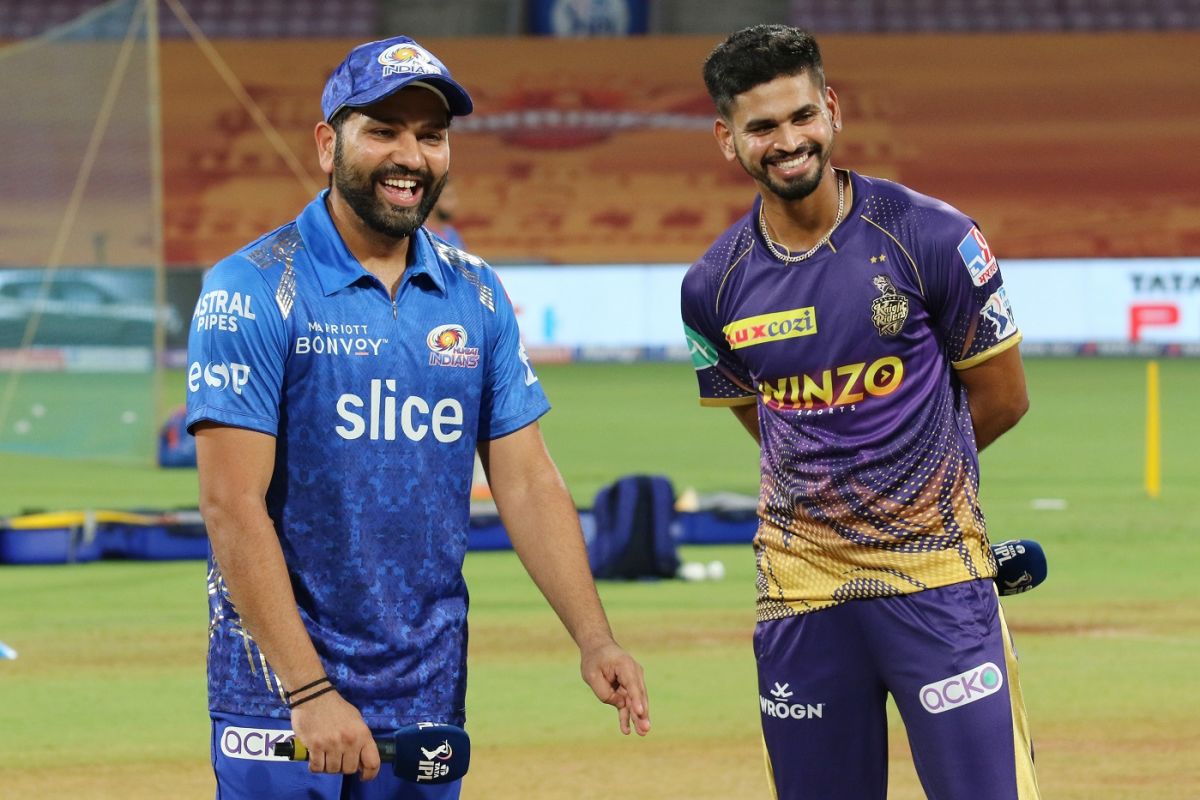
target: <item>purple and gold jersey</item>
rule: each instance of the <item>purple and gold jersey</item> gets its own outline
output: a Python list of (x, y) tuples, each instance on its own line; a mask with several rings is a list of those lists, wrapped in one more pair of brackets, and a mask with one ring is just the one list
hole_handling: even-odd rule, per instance
[(787, 264), (772, 256), (757, 229), (761, 199), (689, 270), (682, 287), (682, 313), (704, 405), (757, 404), (761, 441), (760, 525), (755, 540), (758, 568), (758, 618), (764, 620), (805, 613), (852, 599), (891, 596), (995, 575), (978, 494), (978, 459), (965, 392), (954, 371), (974, 366), (1017, 344), (1020, 338), (994, 256), (975, 224), (952, 207), (894, 183), (851, 174), (853, 204), (825, 247), (803, 262)]
[[(350, 254), (328, 215), (323, 191), (295, 220), (218, 263), (208, 274), (193, 318), (189, 341), (188, 426), (205, 420), (267, 433), (276, 438), (276, 461), (265, 503), (280, 539), (300, 613), (333, 683), (372, 728), (385, 730), (428, 719), (461, 724), (464, 716), (467, 590), (461, 573), (469, 521), (469, 489), (477, 440), (502, 437), (534, 422), (550, 407), (522, 348), (512, 307), (494, 272), (478, 259), (418, 230), (411, 239), (410, 261), (395, 297)], [(210, 707), (215, 712), (287, 718), (279, 681), (238, 618), (217, 564), (212, 564), (209, 583), (211, 621), (208, 667)]]

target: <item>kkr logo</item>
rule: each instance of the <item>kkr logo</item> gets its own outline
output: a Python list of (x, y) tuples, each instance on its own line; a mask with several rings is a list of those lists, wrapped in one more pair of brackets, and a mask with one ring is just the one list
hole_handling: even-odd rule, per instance
[(887, 356), (868, 364), (861, 362), (824, 370), (819, 376), (799, 375), (779, 379), (773, 383), (768, 381), (760, 382), (758, 388), (765, 404), (773, 408), (791, 408), (798, 409), (829, 408), (861, 402), (868, 395), (878, 397), (889, 395), (901, 386), (904, 375), (904, 364), (898, 357)]
[(881, 293), (880, 297), (874, 299), (871, 304), (871, 317), (881, 336), (888, 337), (897, 335), (903, 327), (909, 312), (909, 305), (908, 298), (904, 295), (900, 294), (886, 275), (877, 275), (871, 280), (874, 287)]
[(722, 329), (729, 345), (734, 350), (768, 342), (817, 334), (817, 329), (814, 306), (795, 309), (736, 320)]
[(241, 395), (243, 387), (247, 385), (250, 375), (250, 366), (237, 363), (210, 363), (203, 367), (197, 362), (192, 362), (189, 368), (188, 377), (188, 390), (194, 393), (199, 391), (201, 378), (207, 386), (219, 391), (232, 387), (235, 394)]
[(954, 676), (933, 682), (921, 688), (919, 695), (922, 706), (931, 714), (942, 713), (969, 704), (998, 692), (1004, 686), (1003, 674), (994, 663), (988, 662)]

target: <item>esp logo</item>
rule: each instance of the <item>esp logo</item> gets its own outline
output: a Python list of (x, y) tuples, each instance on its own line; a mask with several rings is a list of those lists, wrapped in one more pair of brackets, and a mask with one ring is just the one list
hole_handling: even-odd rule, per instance
[(216, 390), (220, 391), (231, 387), (235, 394), (241, 395), (243, 387), (249, 382), (251, 369), (248, 365), (237, 363), (232, 363), (211, 362), (202, 367), (198, 362), (191, 362), (188, 373), (188, 385), (189, 391), (194, 393), (199, 391), (201, 379), (208, 386)]

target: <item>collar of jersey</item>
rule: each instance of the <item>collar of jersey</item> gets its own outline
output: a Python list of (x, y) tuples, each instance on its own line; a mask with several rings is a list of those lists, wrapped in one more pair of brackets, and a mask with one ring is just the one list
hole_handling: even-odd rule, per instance
[[(832, 233), (829, 240), (835, 251), (841, 248), (846, 240), (851, 238), (850, 224), (853, 218), (858, 214), (861, 207), (861, 198), (866, 194), (867, 188), (862, 177), (850, 170), (843, 170), (848, 178), (847, 190), (852, 187), (852, 197), (850, 206), (844, 211), (843, 218)], [(757, 230), (759, 210), (762, 204), (762, 198), (761, 194), (755, 198), (748, 218), (755, 232), (756, 237), (761, 240), (761, 234)]]
[[(326, 204), (329, 189), (324, 189), (303, 211), (297, 221), (300, 233), (311, 256), (314, 268), (323, 293), (328, 296), (349, 286), (365, 276), (372, 276), (350, 252), (332, 220)], [(410, 253), (410, 262), (405, 271), (404, 280), (409, 282), (418, 275), (427, 275), (437, 289), (444, 294), (445, 286), (440, 259), (429, 241), (428, 234), (423, 227), (412, 236), (411, 243), (414, 248)]]

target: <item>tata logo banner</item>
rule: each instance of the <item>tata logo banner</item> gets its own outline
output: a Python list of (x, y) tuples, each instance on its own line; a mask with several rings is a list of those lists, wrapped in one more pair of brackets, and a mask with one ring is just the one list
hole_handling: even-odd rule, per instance
[(1105, 345), (1175, 344), (1183, 347), (1200, 345), (1200, 259), (1135, 259), (1000, 261), (1008, 301), (1027, 343), (1097, 343), (1103, 352)]

